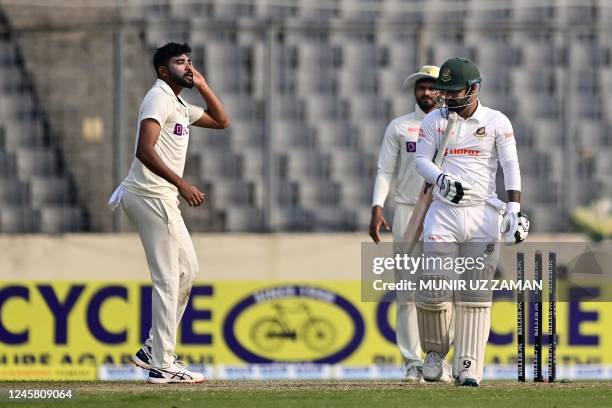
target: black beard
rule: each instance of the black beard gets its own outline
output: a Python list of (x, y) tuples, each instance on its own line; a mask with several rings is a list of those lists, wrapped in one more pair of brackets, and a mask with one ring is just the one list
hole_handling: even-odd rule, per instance
[(194, 85), (193, 80), (190, 82), (185, 79), (185, 77), (172, 73), (170, 78), (174, 84), (182, 87), (183, 88), (191, 89)]
[(432, 110), (435, 106), (435, 102), (430, 98), (421, 98), (417, 100), (417, 103), (419, 107), (422, 111), (426, 113)]

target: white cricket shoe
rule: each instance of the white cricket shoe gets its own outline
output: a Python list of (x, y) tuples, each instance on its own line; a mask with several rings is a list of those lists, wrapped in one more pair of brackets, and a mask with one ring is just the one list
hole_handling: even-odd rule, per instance
[(442, 356), (438, 352), (430, 351), (426, 355), (422, 369), (422, 375), (424, 380), (430, 382), (435, 382), (439, 381), (442, 382), (449, 383), (453, 380), (450, 374), (450, 368)]
[(424, 382), (422, 372), (422, 365), (420, 364), (412, 363), (404, 366), (404, 381), (414, 383), (420, 383)]
[(439, 380), (438, 381), (440, 382), (449, 383), (449, 384), (453, 382), (453, 378), (451, 373), (451, 369), (448, 363), (443, 359), (442, 363), (443, 367), (443, 373)]
[(136, 354), (131, 356), (131, 361), (136, 365), (141, 368), (146, 369), (152, 369), (151, 361), (152, 363), (152, 348), (144, 344), (139, 351)]
[(460, 386), (468, 386), (477, 387), (479, 386), (479, 382), (475, 375), (468, 369), (465, 369), (459, 372), (457, 384)]
[(187, 370), (183, 365), (176, 361), (173, 365), (167, 368), (152, 368), (149, 370), (148, 383), (201, 383), (206, 379), (203, 374)]

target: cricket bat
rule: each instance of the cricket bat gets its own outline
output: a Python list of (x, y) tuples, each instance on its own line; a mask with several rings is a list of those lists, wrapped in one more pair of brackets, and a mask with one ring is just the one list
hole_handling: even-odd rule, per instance
[[(410, 257), (423, 231), (423, 221), (432, 202), (432, 194), (434, 185), (424, 181), (419, 194), (418, 198), (403, 236), (403, 241), (408, 243), (407, 253)], [(450, 112), (447, 125), (441, 140), (439, 148), (434, 156), (433, 161), (437, 166), (441, 168), (447, 146), (449, 142), (451, 134), (457, 122), (457, 114), (454, 112)]]

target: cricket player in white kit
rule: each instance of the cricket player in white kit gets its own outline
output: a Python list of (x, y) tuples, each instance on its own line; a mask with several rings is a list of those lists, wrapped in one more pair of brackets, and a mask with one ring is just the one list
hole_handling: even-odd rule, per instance
[[(396, 205), (392, 229), (394, 242), (399, 243), (412, 213), (423, 179), (416, 171), (415, 165), (417, 141), (421, 123), (426, 114), (435, 108), (433, 84), (438, 76), (439, 67), (426, 65), (405, 80), (403, 87), (415, 100), (414, 111), (396, 118), (389, 124), (385, 132), (378, 160), (378, 170), (374, 185), (370, 231), (370, 236), (376, 243), (380, 242), (380, 227), (390, 228), (383, 214), (383, 207), (389, 192), (393, 173), (399, 161), (399, 167), (395, 190), (395, 199)], [(416, 382), (421, 380), (422, 359), (418, 333), (416, 309), (412, 299), (408, 299), (398, 294), (396, 305), (396, 340), (404, 361), (404, 376), (407, 381)]]
[[(423, 239), (425, 257), (482, 257), (487, 260), (479, 271), (475, 266), (466, 276), (491, 280), (497, 265), (500, 239), (508, 244), (517, 244), (526, 238), (530, 222), (520, 211), (521, 180), (515, 139), (510, 120), (500, 112), (483, 106), (478, 99), (481, 79), (477, 66), (467, 59), (453, 58), (442, 64), (435, 87), (440, 93), (438, 101), (440, 108), (427, 115), (423, 121), (416, 151), (416, 169), (434, 187), (433, 201), (424, 220)], [(454, 323), (454, 342), (453, 375), (460, 386), (478, 386), (482, 378), (485, 350), (490, 328), (490, 313), (492, 298), (490, 291), (450, 290), (420, 290), (415, 296), (421, 345), (427, 354), (423, 368), (424, 380), (434, 381), (443, 374), (443, 359), (450, 349), (452, 327)], [(458, 119), (446, 150), (442, 168), (438, 168), (432, 161), (448, 122), (449, 111), (457, 112)], [(505, 186), (509, 200), (507, 204), (498, 199), (496, 193), (496, 174), (498, 161), (503, 169)], [(445, 271), (426, 272), (430, 279), (449, 279)]]
[[(175, 357), (176, 330), (187, 304), (193, 283), (199, 270), (199, 265), (193, 245), (179, 209), (178, 194), (191, 206), (198, 206), (203, 203), (205, 195), (182, 178), (189, 138), (189, 125), (210, 128), (225, 128), (229, 126), (229, 120), (224, 108), (203, 77), (192, 64), (189, 54), (191, 50), (187, 44), (168, 43), (156, 51), (153, 62), (158, 78), (155, 84), (146, 94), (140, 106), (136, 141), (135, 156), (128, 175), (111, 197), (108, 205), (114, 209), (121, 206), (138, 230), (145, 253), (153, 284), (152, 325), (148, 339), (132, 359), (135, 364), (149, 371), (148, 381), (154, 383), (191, 383), (204, 381), (204, 375), (186, 369)], [(206, 104), (207, 110), (188, 103), (179, 95), (183, 88), (195, 87)]]

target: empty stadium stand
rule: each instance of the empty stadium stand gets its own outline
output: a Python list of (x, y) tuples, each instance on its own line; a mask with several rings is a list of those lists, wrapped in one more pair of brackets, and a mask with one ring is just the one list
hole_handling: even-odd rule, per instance
[[(224, 131), (192, 129), (186, 177), (206, 190), (209, 200), (206, 210), (184, 208), (187, 223), (193, 231), (326, 231), (366, 230), (378, 151), (387, 122), (413, 108), (401, 86), (403, 79), (422, 64), (441, 64), (447, 57), (460, 56), (471, 58), (482, 68), (482, 102), (507, 114), (514, 124), (523, 178), (523, 207), (532, 218), (534, 232), (568, 231), (567, 215), (572, 206), (586, 203), (610, 187), (612, 140), (609, 133), (612, 120), (611, 10), (601, 2), (569, 2), (565, 0), (491, 2), (483, 0), (386, 0), (284, 1), (178, 0), (150, 1), (126, 0), (120, 13), (125, 24), (140, 31), (139, 44), (127, 44), (128, 53), (140, 47), (147, 59), (155, 48), (169, 41), (188, 41), (193, 47), (193, 58), (222, 99), (232, 119), (232, 127)], [(73, 156), (79, 154), (57, 140), (69, 124), (46, 122), (50, 100), (36, 96), (43, 91), (44, 77), (21, 59), (19, 47), (8, 28), (0, 46), (0, 232), (109, 231), (108, 215), (76, 177)], [(137, 85), (129, 82), (132, 112), (152, 80), (148, 60), (130, 68), (133, 77), (146, 78)], [(112, 191), (111, 175), (107, 177), (96, 200)], [(124, 132), (133, 144), (134, 123), (128, 123)], [(185, 92), (186, 99), (198, 104), (197, 94)], [(9, 23), (16, 10), (5, 9)], [(106, 150), (105, 160), (112, 162), (112, 153)], [(275, 189), (271, 195), (265, 190), (269, 184)], [(388, 210), (394, 207), (390, 196)]]

